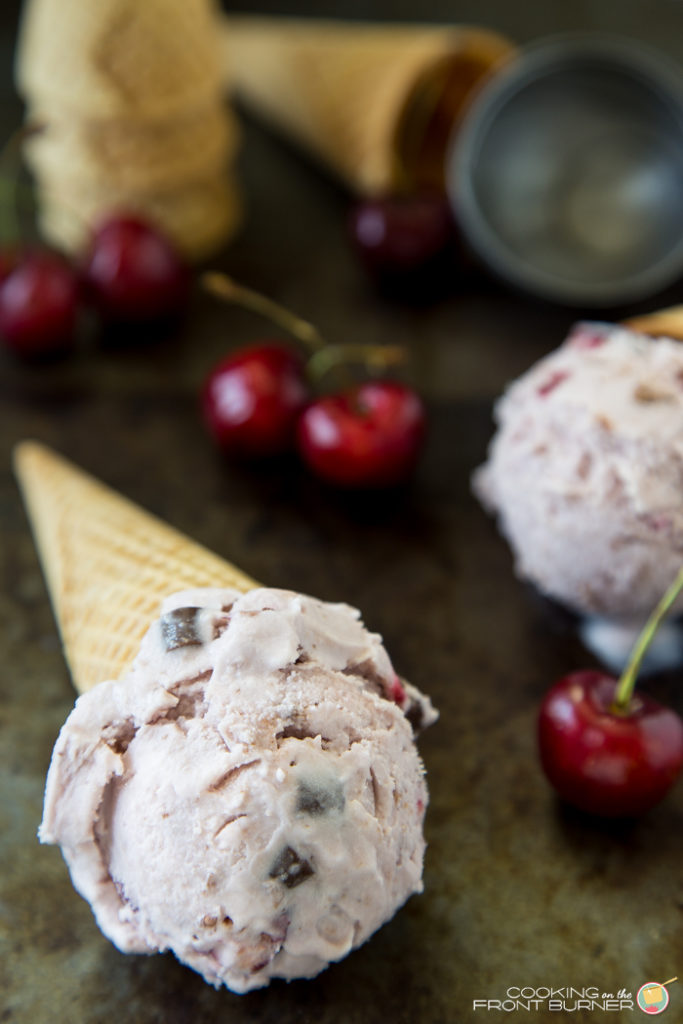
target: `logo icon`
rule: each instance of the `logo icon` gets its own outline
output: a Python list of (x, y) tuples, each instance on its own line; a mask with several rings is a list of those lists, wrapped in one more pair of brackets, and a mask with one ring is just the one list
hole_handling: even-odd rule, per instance
[(652, 1015), (657, 1015), (663, 1012), (669, 1004), (669, 994), (666, 985), (678, 979), (673, 978), (664, 983), (654, 982), (648, 982), (641, 986), (637, 994), (637, 1005), (643, 1012)]

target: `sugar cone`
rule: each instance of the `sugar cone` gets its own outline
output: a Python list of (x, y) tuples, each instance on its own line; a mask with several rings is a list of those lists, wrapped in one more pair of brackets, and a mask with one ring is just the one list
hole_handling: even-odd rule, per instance
[(81, 249), (95, 223), (116, 212), (134, 212), (158, 224), (190, 259), (204, 259), (232, 238), (242, 221), (242, 205), (232, 169), (239, 137), (237, 122), (225, 105), (219, 19), (216, 0), (52, 0), (26, 0), (17, 51), (16, 72), (18, 87), (27, 102), (27, 120), (45, 127), (25, 148), (38, 187), (40, 228), (50, 242), (71, 252)]
[(214, 103), (165, 119), (77, 119), (47, 111), (33, 110), (31, 120), (47, 127), (26, 141), (22, 150), (26, 161), (41, 182), (69, 179), (137, 192), (163, 189), (224, 172), (235, 158), (239, 139), (237, 120), (223, 104)]
[(158, 616), (160, 601), (171, 592), (195, 586), (233, 587), (243, 591), (258, 585), (241, 571), (112, 490), (38, 442), (26, 441), (15, 448), (15, 470), (25, 501), (75, 688), (82, 693), (106, 679), (116, 678), (128, 668), (150, 623)]
[(17, 53), (17, 79), (20, 92), (35, 106), (93, 117), (167, 117), (197, 106), (219, 95), (221, 80), (220, 48), (217, 37), (216, 4), (211, 0), (86, 0), (26, 0)]
[[(242, 98), (272, 124), (320, 158), (350, 186), (366, 194), (393, 188), (406, 170), (403, 165), (420, 145), (422, 133), (433, 128), (441, 133), (441, 164), (448, 137), (461, 116), (472, 86), (515, 51), (509, 42), (495, 33), (476, 28), (316, 21), (231, 16), (225, 20), (224, 40), (231, 83)], [(419, 88), (421, 97), (427, 97), (438, 81), (450, 95), (435, 94), (422, 114), (416, 138), (413, 124), (409, 137), (401, 139), (404, 120)], [(449, 109), (445, 125), (435, 123), (444, 120), (442, 100)], [(404, 153), (406, 143), (412, 152)]]
[(636, 331), (655, 336), (664, 336), (683, 341), (683, 305), (669, 307), (652, 313), (630, 318), (624, 321), (624, 325)]

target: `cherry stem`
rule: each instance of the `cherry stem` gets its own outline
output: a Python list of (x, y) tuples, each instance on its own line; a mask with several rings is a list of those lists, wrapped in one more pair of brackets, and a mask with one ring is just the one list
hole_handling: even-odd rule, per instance
[(316, 352), (326, 346), (325, 340), (315, 326), (267, 297), (240, 284), (225, 274), (217, 272), (205, 272), (201, 278), (201, 283), (208, 292), (226, 301), (236, 304), (266, 317)]
[(308, 361), (307, 370), (309, 376), (315, 383), (332, 370), (340, 366), (346, 366), (350, 363), (356, 362), (371, 370), (383, 370), (400, 364), (405, 361), (406, 353), (402, 347), (389, 345), (384, 346), (355, 343), (347, 344), (330, 344), (314, 353)]
[(662, 621), (683, 588), (683, 566), (664, 595), (647, 621), (632, 650), (626, 667), (619, 679), (612, 707), (613, 712), (622, 714), (627, 712), (641, 664), (648, 647)]

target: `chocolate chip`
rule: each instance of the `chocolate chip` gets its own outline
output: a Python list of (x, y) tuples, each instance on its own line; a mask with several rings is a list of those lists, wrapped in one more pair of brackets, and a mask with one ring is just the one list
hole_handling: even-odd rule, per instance
[(299, 783), (296, 809), (301, 812), (316, 816), (324, 814), (334, 810), (343, 811), (345, 804), (345, 799), (343, 787), (338, 781), (334, 781), (330, 784), (317, 782), (312, 780), (304, 780)]
[(294, 888), (313, 875), (314, 871), (309, 862), (297, 854), (291, 847), (287, 846), (280, 853), (271, 867), (269, 877), (277, 880), (288, 888)]
[(409, 706), (405, 712), (405, 716), (410, 723), (415, 734), (417, 734), (424, 728), (425, 718), (424, 709), (419, 701), (413, 701)]
[(199, 632), (199, 621), (202, 609), (195, 607), (177, 608), (162, 616), (160, 621), (161, 631), (165, 649), (169, 651), (185, 646), (199, 645), (203, 642)]
[(222, 615), (215, 618), (213, 622), (213, 628), (212, 639), (216, 639), (222, 635), (230, 624), (230, 617), (227, 615)]

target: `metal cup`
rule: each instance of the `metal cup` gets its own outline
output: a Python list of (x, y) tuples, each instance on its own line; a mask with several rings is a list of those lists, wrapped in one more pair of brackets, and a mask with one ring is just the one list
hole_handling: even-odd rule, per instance
[(481, 91), (451, 146), (447, 162), (447, 187), (456, 215), (471, 246), (487, 265), (503, 279), (539, 297), (572, 305), (604, 307), (640, 300), (664, 288), (683, 275), (683, 75), (675, 64), (631, 41), (596, 36), (567, 36), (540, 43), (523, 51)]

